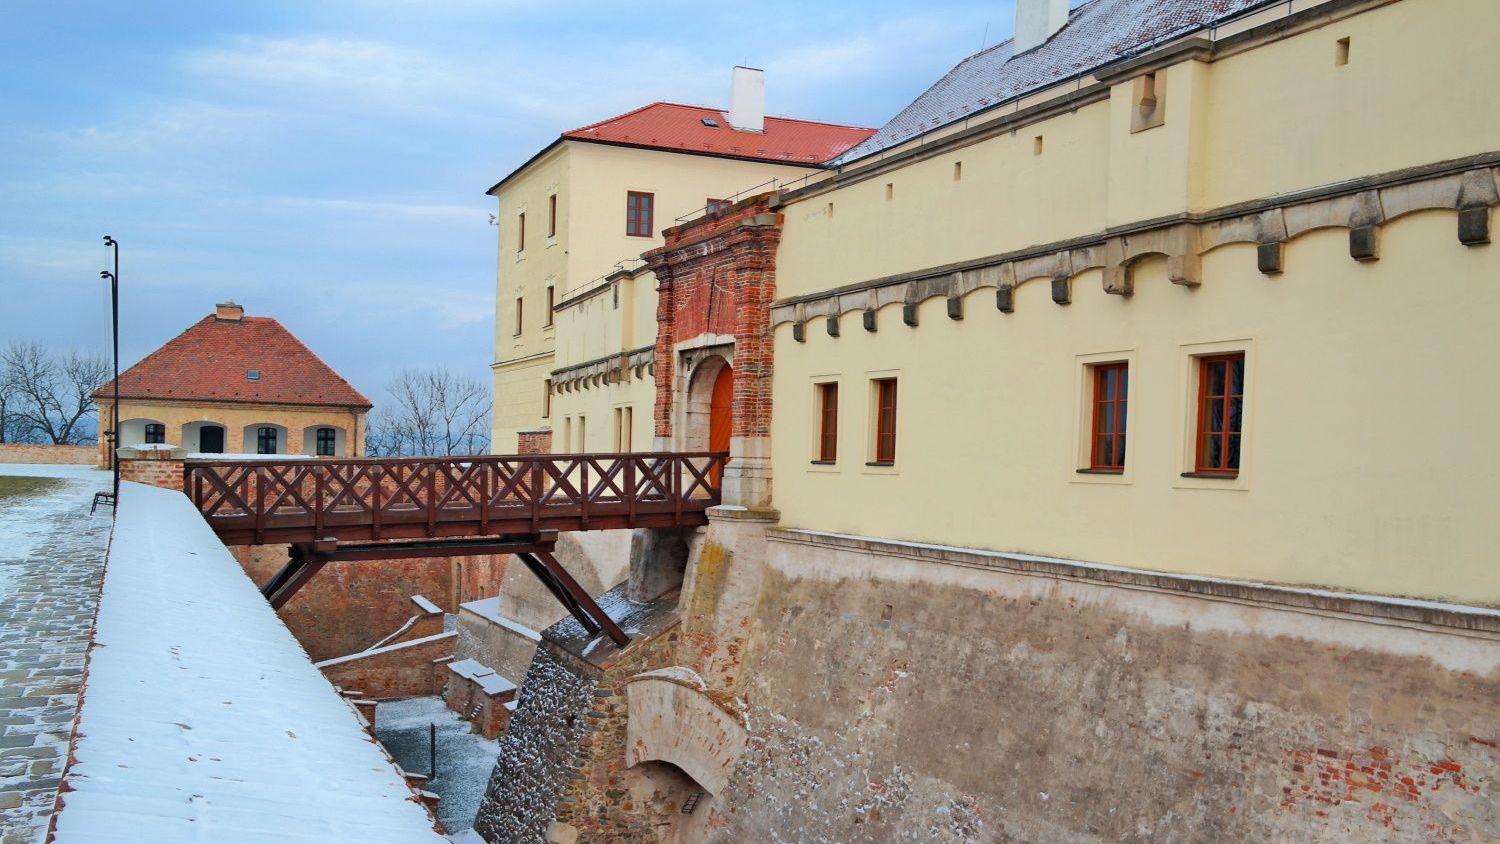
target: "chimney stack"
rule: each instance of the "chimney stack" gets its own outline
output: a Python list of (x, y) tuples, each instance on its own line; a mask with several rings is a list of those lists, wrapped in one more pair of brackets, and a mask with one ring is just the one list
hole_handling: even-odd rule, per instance
[(764, 70), (737, 66), (733, 70), (731, 100), (728, 118), (731, 128), (736, 130), (760, 133), (764, 133)]
[(230, 300), (225, 302), (217, 304), (215, 316), (217, 320), (224, 321), (240, 322), (244, 311), (243, 307)]
[(1069, 10), (1069, 0), (1016, 0), (1016, 22), (1012, 56), (1042, 45), (1068, 22)]

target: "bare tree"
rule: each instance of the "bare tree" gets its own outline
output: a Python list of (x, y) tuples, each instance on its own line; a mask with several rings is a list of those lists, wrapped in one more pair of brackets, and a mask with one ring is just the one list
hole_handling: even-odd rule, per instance
[(477, 380), (459, 377), (445, 368), (427, 370), (405, 369), (387, 384), (387, 391), (393, 401), (392, 406), (371, 412), (367, 425), (366, 452), (374, 456), (425, 456), (483, 454), (489, 447), (489, 390)]
[(96, 409), (92, 394), (108, 377), (110, 369), (108, 362), (102, 355), (72, 351), (55, 355), (38, 342), (12, 342), (0, 354), (0, 392), (6, 392), (4, 416), (11, 426), (10, 437), (18, 441), (47, 442), (55, 444), (82, 444), (92, 441), (91, 433), (80, 423)]

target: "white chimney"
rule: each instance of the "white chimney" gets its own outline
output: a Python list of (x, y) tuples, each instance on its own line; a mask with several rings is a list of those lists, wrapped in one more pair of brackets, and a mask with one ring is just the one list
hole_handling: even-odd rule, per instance
[(735, 130), (762, 133), (764, 129), (764, 70), (737, 66), (733, 70), (730, 107), (728, 118), (730, 126)]
[(1069, 12), (1069, 0), (1016, 0), (1016, 23), (1012, 55), (1018, 54), (1043, 44), (1067, 23)]

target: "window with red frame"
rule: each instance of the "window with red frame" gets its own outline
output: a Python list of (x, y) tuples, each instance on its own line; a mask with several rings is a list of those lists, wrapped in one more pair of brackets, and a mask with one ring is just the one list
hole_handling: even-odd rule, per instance
[(1121, 362), (1094, 366), (1092, 446), (1090, 468), (1105, 471), (1123, 471), (1125, 462), (1126, 430), (1128, 392), (1128, 363)]
[(826, 383), (818, 385), (820, 404), (820, 430), (818, 454), (818, 462), (833, 463), (837, 458), (838, 383)]
[(706, 213), (712, 215), (729, 208), (732, 203), (728, 200), (722, 199), (708, 198), (706, 201)]
[(1243, 353), (1199, 357), (1199, 397), (1195, 472), (1205, 474), (1236, 475), (1240, 466), (1244, 387), (1245, 357)]
[(654, 222), (654, 194), (642, 192), (631, 191), (627, 193), (627, 236), (652, 237)]
[(894, 465), (896, 450), (897, 396), (897, 379), (877, 379), (876, 412), (875, 465)]

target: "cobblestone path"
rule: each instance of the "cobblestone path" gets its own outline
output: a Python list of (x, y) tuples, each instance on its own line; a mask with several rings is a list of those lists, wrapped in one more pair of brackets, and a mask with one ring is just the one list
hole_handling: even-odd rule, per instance
[[(73, 476), (51, 481), (29, 482), (42, 489), (0, 496), (0, 726), (0, 844), (42, 841), (56, 796), (76, 712), (83, 665), (96, 606), (111, 521), (108, 507), (91, 516), (88, 511), (94, 491), (108, 486), (108, 474), (59, 467)], [(5, 476), (9, 467), (0, 465), (0, 482), (13, 481)]]

